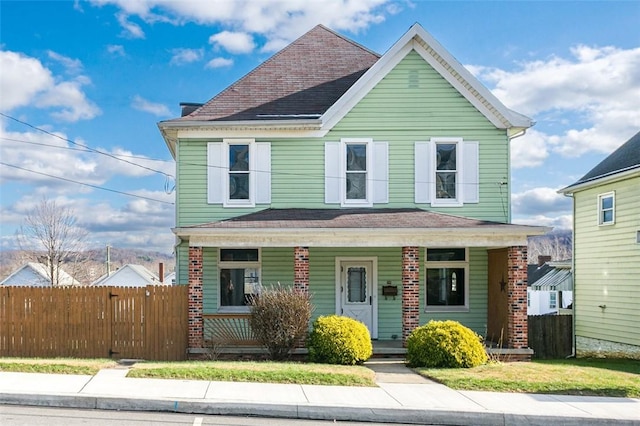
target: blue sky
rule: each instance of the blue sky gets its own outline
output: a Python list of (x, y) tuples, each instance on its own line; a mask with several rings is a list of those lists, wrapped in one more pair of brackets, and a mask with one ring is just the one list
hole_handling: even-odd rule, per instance
[(173, 188), (174, 164), (156, 125), (158, 121), (179, 116), (179, 102), (204, 102), (315, 25), (321, 23), (382, 54), (417, 21), (508, 106), (533, 118), (537, 123), (526, 135), (512, 142), (512, 201), (514, 222), (568, 228), (571, 224), (571, 201), (555, 191), (574, 182), (640, 129), (640, 2), (484, 1), (290, 0), (272, 1), (164, 1), (158, 0), (0, 1), (0, 6), (0, 150), (0, 249), (14, 248), (14, 234), (27, 212), (45, 196), (73, 209), (80, 224), (90, 232), (89, 245), (154, 249), (170, 253), (174, 240), (170, 228), (174, 225)]

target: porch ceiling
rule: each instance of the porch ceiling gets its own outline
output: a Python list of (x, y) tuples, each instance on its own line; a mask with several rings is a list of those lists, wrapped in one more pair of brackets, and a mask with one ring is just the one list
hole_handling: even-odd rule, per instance
[(183, 240), (188, 240), (190, 246), (217, 247), (288, 247), (295, 246), (318, 247), (398, 247), (409, 246), (498, 247), (526, 245), (528, 236), (541, 235), (548, 232), (550, 228), (485, 221), (416, 209), (268, 209), (226, 220), (176, 228), (172, 231)]

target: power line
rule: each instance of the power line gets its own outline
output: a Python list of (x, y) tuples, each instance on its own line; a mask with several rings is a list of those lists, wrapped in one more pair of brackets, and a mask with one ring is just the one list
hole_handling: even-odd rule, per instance
[[(77, 148), (65, 146), (54, 145), (18, 139), (4, 137), (0, 137), (1, 140), (3, 140), (22, 143), (40, 146), (43, 146), (60, 149), (83, 152), (91, 152), (96, 153), (93, 151), (89, 148), (86, 147), (82, 148)], [(149, 161), (161, 162), (170, 163), (174, 160), (166, 160), (153, 158), (149, 157), (130, 155), (122, 154), (118, 154), (118, 157), (123, 157), (141, 159)]]
[(1, 162), (0, 161), (0, 165), (2, 165), (25, 171), (52, 178), (93, 188), (106, 191), (128, 196), (147, 200), (171, 205), (175, 203), (134, 194), (116, 190), (91, 184), (57, 176), (52, 175), (45, 173), (32, 170), (18, 166)]
[(93, 152), (136, 166), (147, 170), (152, 172), (161, 174), (169, 178), (175, 178), (173, 175), (165, 173), (165, 172), (141, 165), (124, 159), (109, 153), (92, 148), (75, 142), (69, 139), (65, 138), (43, 129), (13, 117), (0, 112), (0, 116), (2, 116), (9, 119), (29, 127), (33, 129), (48, 135), (59, 139), (77, 146), (79, 146)]

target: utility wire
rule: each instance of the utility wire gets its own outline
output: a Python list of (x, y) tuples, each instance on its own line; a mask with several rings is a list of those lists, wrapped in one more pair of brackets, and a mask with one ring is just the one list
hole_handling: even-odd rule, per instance
[(145, 169), (152, 172), (161, 174), (168, 178), (175, 178), (173, 175), (165, 173), (165, 172), (148, 167), (126, 160), (115, 155), (86, 146), (75, 142), (69, 139), (65, 138), (43, 129), (13, 117), (0, 112), (0, 116), (2, 116), (9, 119), (29, 127), (33, 129), (48, 135), (59, 139), (77, 146), (79, 146), (93, 152), (104, 155), (111, 158)]
[(173, 205), (175, 203), (134, 194), (116, 190), (91, 184), (86, 183), (73, 180), (36, 171), (10, 164), (5, 163), (0, 161), (0, 165), (2, 165), (25, 171), (52, 178), (93, 188), (129, 196), (165, 204)]
[[(1, 140), (3, 140), (22, 143), (34, 145), (43, 146), (60, 149), (83, 152), (96, 152), (87, 147), (81, 148), (77, 148), (65, 146), (47, 144), (43, 143), (24, 140), (4, 137), (0, 137)], [(123, 157), (141, 159), (149, 161), (162, 162), (169, 163), (174, 161), (172, 160), (166, 160), (147, 157), (141, 156), (118, 154), (118, 157)]]

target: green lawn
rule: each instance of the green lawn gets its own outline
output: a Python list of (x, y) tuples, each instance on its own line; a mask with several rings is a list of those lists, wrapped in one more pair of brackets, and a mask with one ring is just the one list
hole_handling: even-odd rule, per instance
[(498, 363), (491, 363), (471, 369), (430, 369), (424, 368), (416, 369), (419, 373), (457, 390), (478, 390), (485, 391), (535, 393), (624, 397), (640, 398), (640, 361), (609, 359), (569, 359), (565, 360), (538, 360), (530, 362)]

